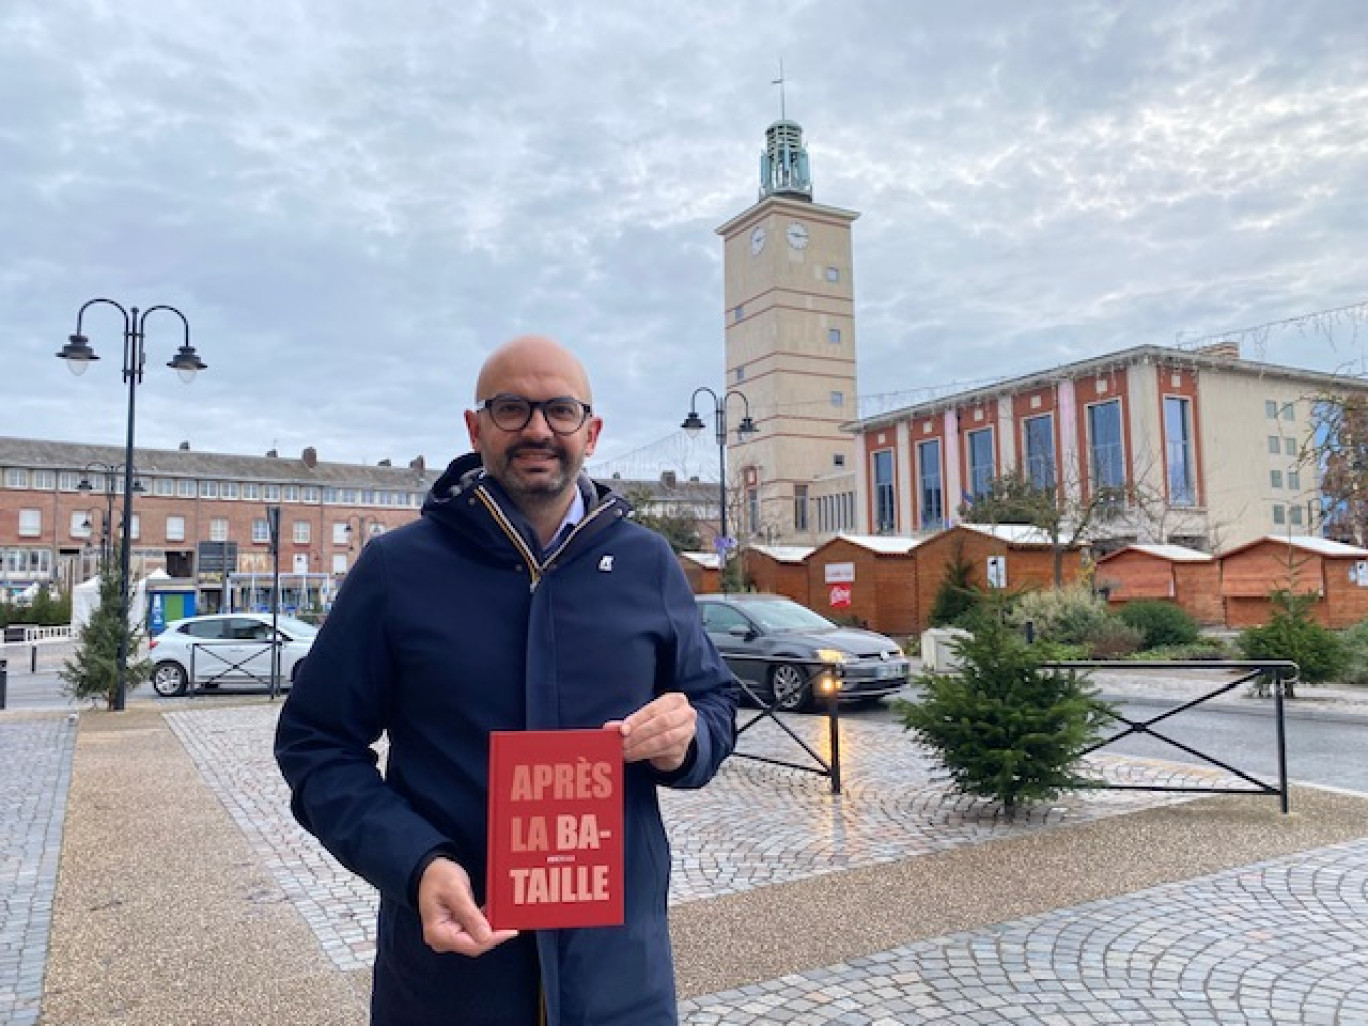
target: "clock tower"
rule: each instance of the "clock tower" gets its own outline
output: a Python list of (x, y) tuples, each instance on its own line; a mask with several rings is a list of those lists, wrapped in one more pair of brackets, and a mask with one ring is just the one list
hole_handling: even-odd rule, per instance
[(856, 419), (856, 363), (851, 226), (859, 213), (814, 203), (808, 157), (800, 124), (783, 118), (768, 127), (761, 159), (759, 201), (715, 230), (724, 239), (725, 388), (745, 394), (758, 433), (744, 443), (728, 438), (729, 489), (739, 501), (729, 504), (738, 542), (813, 544), (820, 535), (854, 527), (845, 515), (846, 498), (853, 516), (855, 442), (838, 425)]

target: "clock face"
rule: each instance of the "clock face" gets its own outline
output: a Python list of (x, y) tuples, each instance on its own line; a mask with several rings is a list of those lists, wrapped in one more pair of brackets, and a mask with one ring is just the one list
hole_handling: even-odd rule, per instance
[(764, 226), (757, 226), (751, 234), (750, 241), (750, 246), (752, 255), (758, 255), (763, 248), (766, 240), (766, 232)]
[(789, 225), (786, 233), (786, 237), (789, 245), (795, 249), (804, 249), (808, 242), (808, 232), (805, 226), (800, 222), (795, 221)]

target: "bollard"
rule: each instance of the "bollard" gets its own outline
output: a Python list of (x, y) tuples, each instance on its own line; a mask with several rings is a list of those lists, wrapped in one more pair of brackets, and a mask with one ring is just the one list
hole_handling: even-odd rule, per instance
[(1025, 640), (1027, 644), (1033, 644), (1035, 640), (1035, 626), (1033, 620), (1027, 619), (1024, 624)]
[(5, 710), (7, 702), (7, 687), (8, 679), (7, 660), (0, 658), (0, 710)]
[(37, 665), (38, 647), (35, 643), (31, 648), (30, 673), (35, 675), (37, 671)]

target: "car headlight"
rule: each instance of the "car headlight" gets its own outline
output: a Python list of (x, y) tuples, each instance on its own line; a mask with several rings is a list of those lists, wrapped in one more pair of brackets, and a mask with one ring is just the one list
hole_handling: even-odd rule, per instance
[(822, 648), (815, 651), (815, 657), (825, 663), (832, 664), (841, 664), (852, 661), (855, 658), (846, 652), (834, 649)]

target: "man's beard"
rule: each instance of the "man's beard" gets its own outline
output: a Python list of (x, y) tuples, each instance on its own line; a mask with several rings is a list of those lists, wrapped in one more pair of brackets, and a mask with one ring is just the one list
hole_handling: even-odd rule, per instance
[[(560, 498), (577, 478), (583, 463), (583, 459), (575, 460), (565, 448), (554, 443), (544, 444), (519, 444), (511, 447), (502, 454), (502, 465), (494, 476), (510, 496), (518, 503), (540, 504)], [(555, 458), (559, 465), (559, 471), (526, 475), (516, 465), (517, 456), (526, 453), (543, 453)]]

